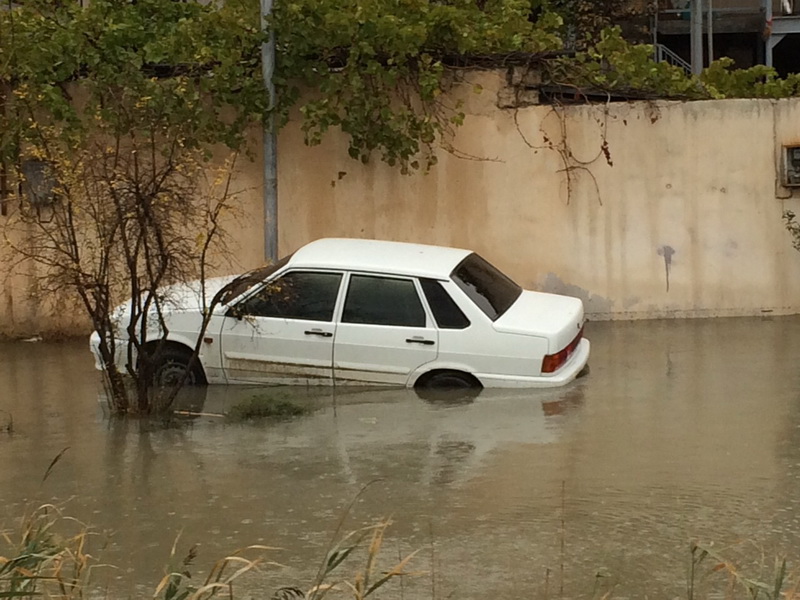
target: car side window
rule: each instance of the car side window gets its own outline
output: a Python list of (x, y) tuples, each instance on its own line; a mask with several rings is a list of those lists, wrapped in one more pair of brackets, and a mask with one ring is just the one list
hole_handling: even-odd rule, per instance
[(439, 329), (465, 329), (471, 325), (469, 320), (439, 281), (425, 278), (421, 278), (420, 283)]
[(322, 272), (305, 272), (299, 271), (288, 273), (277, 279), (268, 283), (254, 295), (233, 308), (232, 313), (237, 316), (249, 316), (320, 321), (332, 321), (342, 274)]
[(361, 275), (351, 275), (341, 322), (390, 326), (426, 327), (426, 315), (413, 280)]

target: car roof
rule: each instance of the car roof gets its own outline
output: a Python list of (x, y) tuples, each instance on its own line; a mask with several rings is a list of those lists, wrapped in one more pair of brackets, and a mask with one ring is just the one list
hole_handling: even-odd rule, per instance
[(446, 247), (390, 241), (340, 238), (323, 238), (310, 243), (298, 249), (290, 259), (288, 266), (351, 270), (426, 277), (442, 279), (447, 278), (453, 270), (472, 251)]

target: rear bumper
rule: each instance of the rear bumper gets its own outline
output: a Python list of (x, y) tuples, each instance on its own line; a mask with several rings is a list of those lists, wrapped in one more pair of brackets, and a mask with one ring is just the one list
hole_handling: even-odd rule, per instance
[(570, 358), (560, 369), (554, 373), (546, 375), (527, 377), (476, 373), (475, 375), (486, 388), (542, 388), (563, 386), (575, 379), (587, 365), (590, 353), (590, 341), (584, 338), (580, 342)]

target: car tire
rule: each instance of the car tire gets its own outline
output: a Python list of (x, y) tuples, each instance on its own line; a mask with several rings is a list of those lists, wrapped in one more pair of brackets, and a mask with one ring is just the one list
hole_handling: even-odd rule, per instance
[(456, 371), (438, 371), (421, 377), (415, 385), (415, 391), (418, 397), (432, 404), (452, 406), (471, 403), (482, 392), (482, 387), (479, 381), (469, 374)]
[(419, 387), (427, 389), (458, 389), (481, 388), (480, 384), (470, 375), (455, 371), (440, 371), (424, 378)]
[[(153, 386), (158, 387), (170, 387), (179, 383), (187, 369), (192, 356), (190, 351), (172, 347), (162, 349), (158, 361), (153, 370)], [(196, 360), (184, 382), (184, 386), (204, 385), (206, 382), (202, 369)]]

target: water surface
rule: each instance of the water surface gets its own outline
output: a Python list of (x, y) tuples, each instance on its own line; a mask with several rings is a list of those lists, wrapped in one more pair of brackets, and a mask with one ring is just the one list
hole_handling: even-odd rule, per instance
[[(358, 496), (343, 525), (348, 531), (388, 515), (394, 521), (382, 553), (387, 562), (420, 548), (414, 565), (427, 573), (394, 588), (394, 596), (482, 599), (492, 595), (508, 599), (559, 597), (590, 598), (596, 585), (614, 590), (613, 598), (684, 598), (691, 541), (712, 542), (758, 576), (758, 562), (783, 552), (800, 559), (800, 318), (591, 323), (586, 333), (593, 343), (590, 375), (562, 389), (542, 391), (485, 391), (478, 398), (461, 402), (425, 401), (409, 390), (282, 389), (276, 392), (314, 409), (309, 415), (287, 422), (237, 425), (215, 416), (255, 391), (241, 388), (210, 388), (187, 400), (192, 410), (203, 413), (169, 429), (141, 421), (108, 419), (98, 398), (102, 388), (85, 343), (0, 343), (0, 428), (13, 418), (13, 431), (0, 433), (0, 529), (9, 529), (26, 509), (52, 501), (102, 534), (93, 543), (102, 560), (118, 567), (97, 572), (97, 582), (127, 597), (149, 597), (162, 573), (175, 537), (180, 533), (179, 550), (200, 543), (199, 571), (229, 551), (253, 543), (282, 547), (270, 556), (287, 567), (260, 575), (244, 597), (268, 596), (277, 584), (308, 584), (346, 507)], [(43, 483), (48, 465), (63, 448), (69, 448)]]

